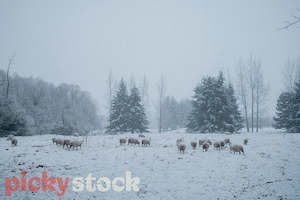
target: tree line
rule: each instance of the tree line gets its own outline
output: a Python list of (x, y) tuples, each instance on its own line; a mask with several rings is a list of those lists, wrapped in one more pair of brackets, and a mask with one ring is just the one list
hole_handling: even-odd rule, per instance
[[(1, 135), (12, 133), (16, 135), (57, 133), (62, 134), (72, 134), (76, 132), (86, 134), (92, 130), (105, 128), (106, 133), (114, 134), (127, 132), (136, 133), (148, 132), (150, 128), (150, 122), (154, 117), (157, 121), (156, 125), (159, 132), (184, 128), (191, 132), (239, 132), (244, 126), (248, 132), (258, 131), (263, 125), (268, 88), (264, 80), (260, 60), (250, 57), (247, 61), (240, 60), (236, 72), (236, 83), (235, 88), (229, 75), (226, 81), (223, 71), (217, 76), (205, 76), (194, 89), (194, 94), (191, 99), (183, 99), (179, 101), (172, 96), (167, 95), (166, 82), (162, 75), (157, 87), (157, 93), (158, 99), (154, 106), (156, 110), (156, 117), (153, 116), (149, 92), (149, 83), (145, 75), (140, 88), (136, 86), (133, 78), (127, 83), (123, 78), (118, 82), (113, 80), (112, 71), (108, 78), (108, 117), (106, 121), (97, 111), (97, 107), (89, 93), (81, 90), (79, 86), (66, 84), (55, 86), (40, 79), (20, 77), (16, 74), (10, 75), (10, 66), (13, 59), (9, 60), (7, 71), (0, 70), (0, 127)], [(288, 61), (284, 74), (287, 89), (278, 98), (273, 127), (280, 129), (285, 129), (290, 132), (299, 132), (300, 114), (300, 65)]]
[(51, 134), (51, 133), (62, 134), (72, 134), (76, 132), (81, 134), (85, 134), (91, 130), (93, 130), (101, 128), (101, 118), (97, 112), (97, 108), (89, 93), (81, 90), (79, 86), (66, 84), (55, 86), (40, 79), (32, 78), (25, 78), (21, 77), (16, 74), (10, 75), (8, 67), (8, 71), (0, 70), (0, 133), (2, 137), (9, 134), (20, 135)]

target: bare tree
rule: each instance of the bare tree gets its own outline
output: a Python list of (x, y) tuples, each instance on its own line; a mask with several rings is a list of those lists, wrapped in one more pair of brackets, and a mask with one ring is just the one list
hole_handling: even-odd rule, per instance
[(11, 66), (13, 61), (15, 57), (15, 53), (9, 60), (7, 68), (6, 77), (6, 83), (7, 81), (6, 90), (6, 98), (10, 97), (9, 96), (10, 83), (10, 79), (9, 75)]
[(248, 95), (247, 97), (248, 92), (248, 88), (246, 84), (246, 67), (242, 60), (240, 60), (238, 64), (238, 71), (237, 69), (238, 75), (237, 73), (238, 79), (238, 84), (237, 82), (238, 90), (238, 94), (240, 98), (239, 98), (243, 108), (244, 115), (246, 126), (247, 132), (249, 132), (249, 128), (248, 111)]
[[(260, 60), (253, 58), (251, 55), (246, 64), (241, 60), (238, 65), (238, 82), (237, 84), (239, 89), (238, 94), (240, 98), (244, 113), (244, 115), (247, 131), (248, 133), (251, 129), (251, 132), (258, 131), (261, 124), (262, 115), (264, 114), (262, 111), (265, 107), (264, 103), (266, 99), (268, 91), (268, 88), (265, 83)], [(250, 106), (248, 111), (248, 105)], [(249, 117), (250, 115), (250, 121)]]
[(259, 62), (255, 60), (251, 55), (250, 58), (248, 62), (248, 85), (250, 90), (251, 110), (251, 132), (254, 132), (254, 114), (255, 96), (255, 92), (257, 85), (255, 78), (256, 69), (259, 64), (258, 64)]
[(158, 87), (159, 103), (159, 124), (158, 129), (159, 127), (159, 133), (161, 133), (162, 129), (162, 123), (163, 111), (162, 106), (166, 91), (166, 87), (165, 82), (163, 75), (162, 75), (159, 82)]
[(254, 69), (255, 76), (254, 78), (256, 86), (256, 95), (255, 93), (256, 99), (256, 103), (255, 101), (256, 107), (256, 132), (258, 132), (260, 125), (260, 119), (262, 119), (261, 115), (262, 115), (261, 109), (263, 109), (263, 104), (266, 98), (268, 91), (268, 87), (265, 85), (264, 78), (262, 70), (260, 61), (257, 61), (254, 67), (255, 71)]
[(290, 59), (286, 62), (283, 72), (282, 70), (283, 76), (283, 81), (285, 85), (286, 90), (289, 91), (293, 91), (294, 89), (295, 82), (300, 79), (300, 59), (296, 60), (292, 60)]
[(145, 109), (147, 117), (148, 117), (149, 120), (149, 116), (150, 114), (149, 111), (149, 85), (148, 81), (146, 77), (146, 75), (144, 75), (143, 81), (141, 87), (140, 92), (141, 90), (141, 101)]
[(143, 82), (141, 88), (141, 99), (144, 106), (146, 106), (148, 104), (149, 98), (149, 93), (148, 95), (149, 90), (149, 86), (148, 81), (146, 77), (146, 75), (144, 75)]
[[(109, 112), (108, 111), (110, 117), (111, 113), (112, 104), (113, 94), (113, 74), (111, 69), (109, 72), (109, 73), (107, 81), (108, 87), (108, 104), (109, 108), (108, 106)], [(110, 120), (108, 120), (109, 122), (109, 128), (111, 124), (110, 125)]]

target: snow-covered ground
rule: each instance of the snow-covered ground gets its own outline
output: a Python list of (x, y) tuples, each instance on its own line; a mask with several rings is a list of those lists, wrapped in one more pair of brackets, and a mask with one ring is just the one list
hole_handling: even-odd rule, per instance
[[(47, 171), (48, 176), (72, 178), (78, 176), (86, 177), (91, 172), (97, 179), (102, 176), (113, 178), (119, 176), (125, 177), (125, 171), (131, 171), (133, 175), (140, 178), (140, 191), (120, 192), (111, 191), (103, 193), (98, 191), (92, 192), (85, 191), (78, 193), (72, 191), (71, 181), (65, 194), (61, 199), (69, 199), (83, 200), (88, 199), (119, 200), (149, 199), (153, 200), (164, 199), (254, 199), (289, 199), (293, 200), (300, 199), (300, 134), (286, 134), (267, 131), (259, 134), (240, 134), (236, 135), (208, 134), (187, 134), (183, 133), (151, 134), (151, 147), (146, 147), (119, 145), (119, 138), (134, 136), (138, 139), (137, 135), (93, 136), (88, 137), (88, 144), (83, 146), (81, 150), (67, 150), (52, 144), (50, 135), (26, 137), (18, 137), (18, 146), (14, 147), (4, 138), (0, 138), (0, 199), (25, 199), (59, 199), (54, 192), (47, 192), (39, 191), (35, 193), (29, 191), (23, 192), (19, 191), (13, 192), (11, 197), (4, 196), (5, 188), (5, 178), (14, 176), (21, 178), (20, 170), (26, 170), (28, 179), (32, 177), (41, 177), (42, 171)], [(233, 144), (242, 144), (243, 138), (249, 138), (249, 144), (245, 147), (245, 155), (231, 154), (228, 149), (217, 151), (211, 147), (208, 152), (204, 152), (199, 148), (193, 151), (189, 143), (204, 138), (218, 141), (229, 137)], [(185, 154), (180, 154), (176, 147), (176, 139), (183, 137), (188, 146)]]

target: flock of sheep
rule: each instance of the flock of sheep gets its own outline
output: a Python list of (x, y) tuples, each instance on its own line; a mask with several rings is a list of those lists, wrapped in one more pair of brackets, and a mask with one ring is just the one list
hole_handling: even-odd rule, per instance
[(80, 146), (80, 149), (82, 144), (83, 144), (83, 140), (79, 141), (73, 140), (75, 141), (72, 141), (68, 139), (62, 139), (52, 138), (53, 145), (54, 144), (59, 145), (63, 147), (64, 149), (65, 147), (70, 150), (72, 147), (74, 151), (75, 147), (77, 150)]
[(11, 144), (15, 146), (17, 146), (18, 141), (17, 140), (13, 135), (9, 135), (7, 138), (7, 141), (11, 141)]
[[(199, 140), (198, 142), (194, 141), (193, 140), (190, 144), (193, 149), (194, 149), (198, 148), (197, 147), (198, 144), (201, 149), (202, 147), (203, 152), (207, 152), (210, 147), (211, 146), (215, 147), (213, 148), (220, 151), (229, 147), (230, 152), (242, 154), (241, 153), (245, 154), (244, 149), (242, 145), (233, 145), (228, 137), (227, 139), (221, 141), (217, 141), (213, 143), (212, 141), (208, 139), (204, 140)], [(138, 138), (145, 138), (140, 140), (136, 138), (131, 137), (127, 139), (128, 138), (121, 138), (119, 139), (120, 145), (126, 145), (124, 144), (131, 145), (135, 145), (150, 146), (151, 140), (151, 138), (147, 139), (146, 140), (144, 135), (140, 134)], [(184, 140), (185, 139), (181, 138), (176, 140), (176, 145), (180, 153), (184, 153), (186, 149), (187, 145), (185, 143), (184, 145)], [(246, 145), (248, 144), (248, 139), (244, 139), (243, 143)]]
[[(203, 152), (207, 152), (210, 146), (213, 145), (213, 147), (217, 150), (225, 149), (228, 146), (231, 153), (237, 153), (241, 154), (242, 152), (244, 155), (244, 149), (242, 145), (232, 145), (231, 141), (228, 138), (222, 141), (219, 141), (212, 143), (211, 140), (207, 139), (208, 140), (199, 140), (199, 142), (192, 141), (191, 144), (192, 148), (195, 149), (196, 149), (198, 143), (199, 145), (200, 149), (202, 146)], [(182, 138), (176, 140), (176, 145), (178, 149), (178, 151), (184, 153), (186, 149), (186, 144), (184, 144), (184, 139)], [(248, 139), (244, 139), (244, 145), (247, 145), (248, 143)]]
[[(219, 150), (219, 151), (226, 148), (227, 147), (229, 147), (230, 152), (242, 154), (241, 153), (245, 154), (244, 153), (244, 149), (242, 145), (232, 145), (231, 141), (227, 137), (227, 139), (221, 141), (217, 141), (213, 143), (212, 142), (212, 141), (208, 139), (204, 140), (199, 140), (198, 142), (194, 141), (190, 142), (192, 149), (196, 149), (198, 144), (200, 148), (202, 147), (203, 152), (207, 152), (209, 148), (209, 147), (213, 145), (214, 149)], [(53, 145), (54, 144), (59, 145), (64, 148), (66, 147), (69, 151), (71, 148), (76, 149), (81, 148), (82, 145), (84, 141), (82, 139), (81, 141), (65, 139), (52, 138)], [(150, 146), (151, 142), (151, 138), (147, 139), (146, 139), (144, 135), (140, 134), (138, 138), (144, 138), (140, 140), (139, 139), (131, 137), (127, 139), (128, 138), (120, 138), (119, 143), (120, 141), (120, 145), (125, 145), (126, 143), (129, 145), (141, 145), (145, 147)], [(186, 144), (184, 144), (184, 140), (185, 139), (181, 138), (176, 140), (176, 145), (180, 153), (184, 153), (186, 149)], [(12, 145), (16, 146), (18, 142), (17, 140), (13, 135), (9, 135), (7, 138), (8, 142), (10, 140)], [(248, 139), (244, 139), (244, 145), (248, 145)]]
[(120, 138), (120, 145), (125, 145), (127, 143), (129, 145), (138, 145), (142, 144), (142, 146), (147, 147), (145, 146), (150, 146), (151, 140), (151, 138), (147, 139), (146, 139), (144, 135), (140, 134), (139, 137), (140, 138), (145, 138), (140, 141), (139, 139), (133, 138), (132, 137), (127, 139), (128, 138)]

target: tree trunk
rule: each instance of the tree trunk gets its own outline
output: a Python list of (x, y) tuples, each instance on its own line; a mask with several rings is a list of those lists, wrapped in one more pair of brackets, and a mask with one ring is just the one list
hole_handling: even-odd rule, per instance
[(247, 105), (247, 103), (245, 97), (244, 98), (244, 106), (245, 118), (246, 124), (247, 132), (249, 132), (249, 124), (248, 115), (247, 108), (248, 110)]
[(253, 134), (254, 130), (254, 88), (251, 88), (251, 131)]
[(256, 132), (258, 132), (259, 126), (259, 87), (257, 87), (257, 89), (256, 94), (257, 92), (256, 97)]

